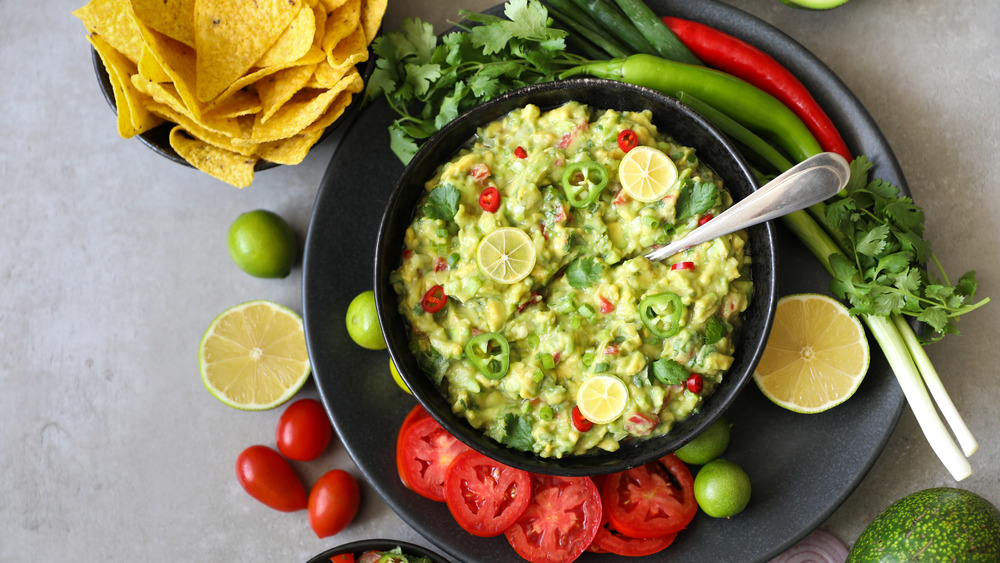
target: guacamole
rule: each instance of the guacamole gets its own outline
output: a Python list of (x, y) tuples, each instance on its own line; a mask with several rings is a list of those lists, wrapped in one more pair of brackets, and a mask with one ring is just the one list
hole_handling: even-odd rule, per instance
[[(681, 236), (730, 206), (732, 199), (715, 173), (700, 161), (692, 148), (681, 146), (655, 129), (649, 113), (605, 111), (572, 102), (546, 112), (531, 104), (479, 129), (476, 137), (426, 183), (427, 192), (406, 232), (400, 267), (391, 274), (400, 309), (411, 329), (410, 347), (424, 371), (438, 383), (455, 411), (498, 442), (545, 457), (585, 454), (595, 448), (614, 452), (622, 441), (661, 435), (697, 410), (720, 383), (733, 360), (733, 333), (752, 293), (745, 231), (721, 237), (655, 263), (643, 258), (647, 251)], [(637, 139), (638, 145), (655, 147), (670, 157), (677, 169), (677, 179), (662, 198), (647, 204), (631, 198), (618, 179), (618, 164)], [(483, 237), (502, 228), (515, 228), (528, 235), (535, 259), (525, 277), (509, 283), (490, 277), (476, 256)], [(612, 422), (588, 422), (576, 407), (580, 384), (597, 374), (618, 377), (628, 389), (624, 410)], [(575, 181), (565, 179), (580, 170)]]

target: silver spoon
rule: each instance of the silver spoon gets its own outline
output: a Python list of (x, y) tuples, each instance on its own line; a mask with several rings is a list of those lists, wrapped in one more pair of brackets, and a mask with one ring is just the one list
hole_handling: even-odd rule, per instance
[(778, 176), (716, 217), (693, 230), (686, 236), (672, 243), (649, 252), (646, 256), (649, 260), (662, 260), (683, 250), (750, 226), (767, 221), (804, 208), (832, 197), (844, 188), (850, 176), (850, 169), (846, 159), (835, 153), (824, 152), (804, 160)]

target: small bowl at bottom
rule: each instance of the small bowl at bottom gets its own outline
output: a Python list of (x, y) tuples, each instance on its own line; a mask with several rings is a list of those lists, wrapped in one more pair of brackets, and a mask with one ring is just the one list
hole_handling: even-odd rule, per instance
[(388, 551), (399, 547), (404, 555), (408, 555), (416, 557), (424, 557), (430, 559), (431, 563), (451, 563), (451, 561), (437, 553), (426, 548), (415, 544), (387, 539), (372, 539), (368, 540), (361, 540), (345, 544), (328, 549), (310, 559), (307, 563), (331, 563), (331, 557), (343, 554), (350, 554), (354, 556), (356, 561), (363, 554), (370, 551)]

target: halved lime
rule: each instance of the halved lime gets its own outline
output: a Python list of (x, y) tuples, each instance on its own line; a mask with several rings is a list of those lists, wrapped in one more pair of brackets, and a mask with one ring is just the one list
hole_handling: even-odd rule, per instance
[(534, 267), (536, 258), (536, 251), (533, 243), (528, 234), (519, 229), (511, 227), (504, 227), (489, 233), (482, 238), (477, 249), (477, 259), (480, 269), (491, 278), (500, 283), (511, 284), (521, 280), (528, 276)]
[(639, 146), (626, 153), (621, 162), (618, 170), (619, 180), (627, 194), (637, 201), (646, 202), (652, 202), (664, 197), (679, 175), (676, 166), (668, 155), (655, 148), (647, 146)]
[(618, 378), (611, 375), (599, 374), (589, 377), (579, 388), (577, 394), (577, 405), (582, 415), (592, 422), (599, 424), (612, 422), (620, 416), (625, 408), (628, 397), (628, 390), (624, 383)]
[(311, 367), (307, 352), (302, 319), (297, 313), (279, 304), (264, 300), (254, 300), (227, 309), (212, 321), (202, 338), (199, 348), (199, 364), (203, 383), (212, 395), (229, 406), (243, 410), (262, 410), (274, 408), (289, 400), (303, 385), (311, 373)]
[(776, 404), (793, 411), (803, 413), (815, 413), (824, 411), (845, 401), (855, 393), (864, 378), (870, 363), (869, 344), (863, 327), (844, 305), (831, 297), (820, 294), (797, 294), (783, 297), (778, 301), (773, 326), (764, 353), (754, 373), (754, 379), (764, 394)]

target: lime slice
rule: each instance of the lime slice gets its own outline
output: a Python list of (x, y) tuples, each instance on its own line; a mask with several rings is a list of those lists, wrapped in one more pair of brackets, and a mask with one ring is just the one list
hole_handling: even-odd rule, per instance
[(619, 180), (627, 194), (637, 201), (646, 202), (651, 202), (661, 199), (667, 192), (677, 179), (678, 173), (675, 165), (668, 155), (657, 149), (647, 146), (639, 146), (626, 153), (621, 162), (618, 170)]
[(870, 363), (869, 344), (862, 324), (839, 301), (822, 294), (798, 294), (782, 297), (778, 302), (773, 327), (764, 352), (754, 374), (755, 381), (764, 394), (776, 404), (793, 411), (803, 413), (822, 412), (844, 402), (853, 395), (863, 380)]
[(202, 381), (211, 394), (227, 405), (242, 410), (262, 410), (274, 408), (286, 402), (301, 388), (311, 373), (301, 317), (290, 309), (270, 301), (256, 300), (237, 305), (223, 312), (213, 320), (202, 338), (199, 349), (199, 361)]
[(577, 394), (577, 404), (581, 414), (589, 420), (597, 424), (609, 423), (618, 418), (624, 411), (628, 397), (628, 390), (624, 383), (614, 375), (593, 375), (582, 383)]
[(536, 253), (533, 242), (526, 232), (512, 227), (504, 227), (491, 232), (484, 236), (477, 247), (477, 260), (480, 268), (484, 273), (497, 282), (508, 284), (514, 283), (527, 277), (535, 265)]

